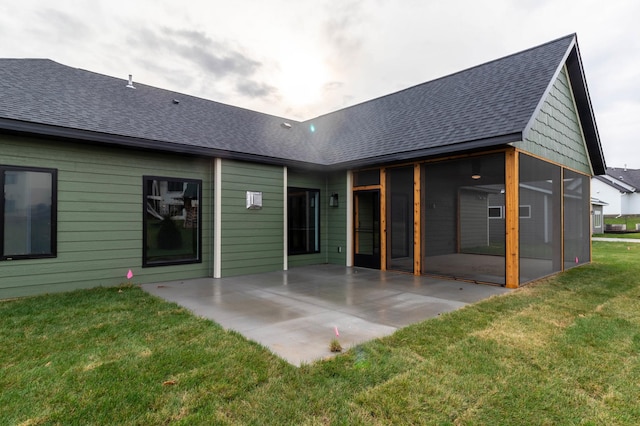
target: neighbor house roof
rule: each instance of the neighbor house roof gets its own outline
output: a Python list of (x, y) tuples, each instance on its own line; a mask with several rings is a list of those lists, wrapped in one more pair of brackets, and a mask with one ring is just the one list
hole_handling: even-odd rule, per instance
[(631, 193), (640, 192), (640, 169), (615, 168), (607, 167), (605, 176), (596, 176), (595, 178), (613, 187), (619, 191), (625, 193)]
[(127, 88), (124, 80), (69, 67), (45, 59), (0, 59), (0, 130), (94, 142), (307, 167), (351, 168), (502, 145), (523, 140), (529, 126), (562, 68), (567, 66), (592, 165), (596, 174), (604, 173), (604, 160), (577, 46), (576, 35), (569, 35), (543, 45), (385, 96), (302, 122), (269, 115), (157, 88), (134, 82), (135, 89)]

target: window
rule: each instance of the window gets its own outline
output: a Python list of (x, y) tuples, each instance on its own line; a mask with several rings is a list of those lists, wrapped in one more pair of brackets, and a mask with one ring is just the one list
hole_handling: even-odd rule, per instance
[(594, 213), (594, 221), (593, 226), (596, 228), (601, 228), (602, 226), (602, 212), (598, 210), (595, 210)]
[(354, 172), (353, 175), (354, 186), (361, 186), (380, 185), (380, 172), (377, 168), (372, 170), (366, 170)]
[(315, 253), (320, 253), (319, 214), (320, 208), (319, 204), (320, 196), (320, 191), (315, 189), (289, 188), (288, 193), (288, 255)]
[(2, 249), (2, 260), (7, 260), (52, 257), (56, 257), (57, 213), (57, 171), (52, 169), (27, 168), (21, 167), (0, 166), (0, 183), (4, 189), (4, 195), (0, 201), (1, 205), (2, 225), (0, 229)]
[(200, 207), (202, 180), (144, 176), (143, 181), (144, 188), (143, 261), (143, 266), (158, 266), (162, 265), (201, 262), (201, 214)]
[(519, 218), (531, 218), (531, 206), (529, 205), (520, 205), (519, 208)]
[(502, 219), (503, 217), (503, 207), (501, 206), (489, 206), (488, 209), (488, 218), (491, 219)]

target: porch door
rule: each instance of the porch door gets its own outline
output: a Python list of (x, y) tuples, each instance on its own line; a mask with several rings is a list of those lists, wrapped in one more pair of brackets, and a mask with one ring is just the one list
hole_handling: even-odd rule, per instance
[(380, 190), (372, 190), (358, 191), (354, 192), (354, 253), (354, 266), (380, 269), (381, 262), (380, 245)]

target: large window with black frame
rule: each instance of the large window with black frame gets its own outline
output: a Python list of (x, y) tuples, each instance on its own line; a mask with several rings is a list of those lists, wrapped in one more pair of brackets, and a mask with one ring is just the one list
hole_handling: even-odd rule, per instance
[(57, 170), (52, 169), (0, 166), (0, 184), (4, 188), (0, 212), (2, 216), (0, 229), (2, 249), (2, 260), (8, 260), (50, 257), (56, 257), (57, 211)]
[(144, 189), (143, 260), (143, 266), (153, 266), (182, 263), (192, 263), (201, 262), (201, 198), (202, 184), (201, 180), (148, 176), (143, 176)]

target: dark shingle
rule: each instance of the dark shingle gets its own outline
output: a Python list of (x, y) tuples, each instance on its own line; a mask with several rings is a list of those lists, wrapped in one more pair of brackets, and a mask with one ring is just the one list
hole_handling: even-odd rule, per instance
[[(518, 140), (569, 54), (576, 35), (571, 35), (534, 48), (392, 94), (324, 115), (302, 123), (157, 88), (134, 82), (136, 89), (125, 88), (127, 81), (65, 66), (49, 60), (35, 59), (0, 59), (0, 128), (14, 127), (26, 132), (35, 125), (48, 125), (57, 127), (38, 129), (39, 133), (56, 132), (75, 138), (183, 152), (313, 166), (353, 167), (502, 144)], [(586, 97), (582, 111), (592, 124), (590, 147), (593, 162), (604, 164), (585, 84), (582, 92)], [(283, 128), (282, 122), (292, 123), (290, 129)], [(580, 64), (577, 71), (583, 78)]]
[(282, 127), (281, 123), (289, 120), (157, 88), (134, 82), (135, 89), (126, 88), (127, 81), (65, 66), (49, 60), (35, 59), (0, 59), (0, 117), (4, 118), (105, 134), (144, 139), (154, 143), (160, 148), (166, 144), (190, 146), (276, 158), (305, 160), (305, 151), (294, 140), (290, 131)]
[(503, 137), (524, 131), (526, 126), (562, 62), (574, 37), (568, 36), (553, 42), (373, 100), (311, 120), (318, 130), (314, 136), (319, 144), (330, 147), (325, 153), (324, 161), (328, 164), (353, 162), (377, 157), (383, 160), (387, 156), (399, 157), (397, 153), (407, 153), (407, 158), (414, 152)]
[[(630, 169), (626, 168), (606, 168), (606, 175), (623, 182), (628, 185), (636, 189), (634, 191), (640, 191), (640, 169)], [(626, 188), (620, 187), (624, 192), (629, 192)], [(610, 184), (610, 181), (603, 178), (603, 181)]]

